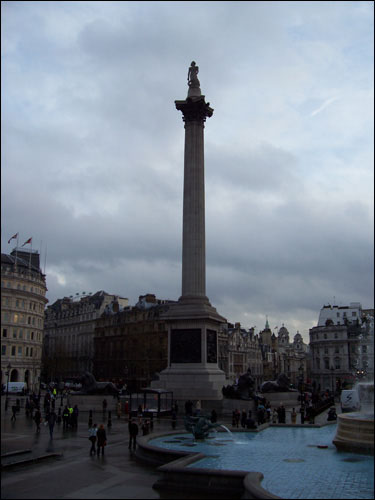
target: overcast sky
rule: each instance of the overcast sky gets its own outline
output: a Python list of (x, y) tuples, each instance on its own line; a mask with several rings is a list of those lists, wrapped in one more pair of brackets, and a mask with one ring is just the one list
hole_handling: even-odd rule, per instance
[(187, 98), (187, 71), (193, 59), (198, 64), (201, 89), (215, 114), (205, 124), (206, 233), (207, 294), (214, 307), (231, 322), (263, 330), (267, 315), (272, 330), (285, 324), (293, 338), (298, 329), (307, 342), (309, 328), (317, 324), (320, 307), (330, 302), (345, 305), (358, 300), (364, 308), (373, 307), (374, 199), (373, 156), (374, 92), (373, 69), (374, 15), (372, 2), (214, 2), (23, 2), (1, 2), (2, 18), (2, 205), (1, 252), (10, 253), (16, 240), (7, 240), (19, 231), (19, 246), (32, 236), (34, 249), (41, 251), (41, 263), (46, 272), (49, 303), (66, 296), (103, 290), (126, 297), (133, 306), (140, 295), (150, 292), (163, 299), (178, 299), (181, 293), (182, 217), (184, 134), (182, 115), (175, 108), (174, 101)]

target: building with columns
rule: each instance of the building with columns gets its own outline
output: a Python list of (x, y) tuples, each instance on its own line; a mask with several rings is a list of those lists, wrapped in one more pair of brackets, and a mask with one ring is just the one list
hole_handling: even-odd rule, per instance
[(21, 248), (15, 248), (10, 255), (1, 253), (1, 374), (2, 384), (7, 384), (9, 372), (9, 382), (25, 382), (28, 389), (38, 391), (41, 373), (41, 363), (43, 342), (44, 314), (45, 305), (48, 301), (45, 295), (47, 290), (45, 277), (40, 268), (40, 257), (38, 252)]
[(120, 310), (109, 306), (105, 308), (104, 312), (96, 322), (94, 345), (94, 374), (97, 380), (109, 380), (121, 386), (126, 385), (129, 390), (133, 392), (148, 386), (152, 380), (156, 380), (158, 373), (168, 367), (168, 330), (163, 316), (174, 302), (155, 298), (155, 294), (147, 294), (140, 297), (136, 305), (132, 307), (128, 306)]
[(318, 326), (311, 328), (309, 332), (310, 336), (311, 364), (312, 362), (311, 373), (312, 379), (321, 390), (338, 390), (350, 387), (371, 368), (370, 359), (373, 355), (373, 346), (374, 328), (373, 315), (370, 310), (364, 312), (360, 303), (350, 303), (350, 306), (324, 305), (319, 314)]

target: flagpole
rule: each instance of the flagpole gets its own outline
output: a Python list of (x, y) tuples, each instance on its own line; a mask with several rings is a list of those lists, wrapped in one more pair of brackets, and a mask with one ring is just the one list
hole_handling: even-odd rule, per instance
[(17, 254), (19, 242), (18, 239), (19, 241), (19, 234), (17, 231), (17, 242), (16, 247), (15, 262), (15, 269), (17, 269)]
[(29, 270), (31, 274), (31, 263), (32, 247), (32, 237), (31, 240), (31, 250), (29, 260)]

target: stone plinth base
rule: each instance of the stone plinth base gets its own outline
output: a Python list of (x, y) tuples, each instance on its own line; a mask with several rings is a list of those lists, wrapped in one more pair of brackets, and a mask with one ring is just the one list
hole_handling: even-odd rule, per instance
[(173, 398), (176, 400), (216, 400), (222, 400), (222, 388), (226, 381), (224, 372), (218, 369), (200, 368), (195, 369), (169, 368), (160, 373), (160, 380), (151, 383), (151, 388), (159, 388), (166, 389), (173, 392)]
[(258, 395), (267, 399), (270, 403), (272, 408), (277, 407), (282, 403), (284, 407), (289, 406), (294, 407), (300, 405), (298, 398), (301, 394), (298, 392), (293, 392), (277, 392), (259, 393)]

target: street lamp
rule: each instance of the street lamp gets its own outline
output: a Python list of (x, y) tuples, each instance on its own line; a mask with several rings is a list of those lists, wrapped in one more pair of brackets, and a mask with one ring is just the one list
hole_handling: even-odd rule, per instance
[(332, 394), (333, 400), (335, 395), (334, 382), (334, 372), (335, 368), (332, 366), (331, 365), (330, 372), (331, 370), (332, 382)]
[(300, 396), (301, 407), (303, 404), (302, 394), (303, 392), (303, 387), (304, 371), (302, 361), (298, 369), (299, 375)]
[(8, 397), (9, 391), (8, 393), (9, 385), (9, 378), (11, 367), (10, 361), (7, 366), (7, 372), (5, 374), (7, 377), (7, 385), (6, 396), (5, 407), (5, 411), (7, 410), (8, 406)]

